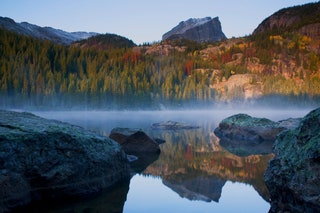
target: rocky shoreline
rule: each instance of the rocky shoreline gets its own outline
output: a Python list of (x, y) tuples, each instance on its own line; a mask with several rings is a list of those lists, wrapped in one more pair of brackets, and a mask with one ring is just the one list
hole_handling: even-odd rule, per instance
[[(150, 163), (157, 160), (161, 151), (159, 146), (164, 140), (151, 138), (139, 129), (116, 128), (112, 130), (109, 138), (101, 136), (77, 126), (54, 120), (49, 120), (24, 112), (15, 112), (0, 110), (0, 212), (5, 212), (35, 202), (40, 202), (44, 200), (67, 199), (72, 198), (76, 199), (96, 195), (122, 181), (129, 180), (132, 175), (145, 170)], [(220, 137), (220, 144), (228, 150), (239, 156), (246, 156), (254, 154), (264, 155), (273, 152), (275, 157), (269, 162), (264, 178), (270, 194), (271, 213), (286, 212), (320, 212), (320, 108), (312, 111), (303, 118), (288, 119), (276, 122), (263, 118), (256, 118), (243, 114), (234, 115), (223, 120), (214, 132)], [(155, 129), (162, 130), (190, 129), (192, 127), (171, 122), (164, 122), (155, 124)]]
[(215, 134), (221, 138), (220, 144), (228, 149), (236, 150), (237, 154), (244, 154), (243, 150), (246, 150), (245, 154), (259, 153), (261, 145), (265, 151), (265, 144), (268, 143), (273, 146), (273, 151), (275, 156), (269, 163), (265, 173), (264, 178), (270, 194), (270, 199), (271, 207), (269, 212), (273, 213), (290, 212), (320, 212), (320, 114), (320, 108), (312, 111), (303, 118), (291, 119), (274, 122), (264, 118), (256, 118), (243, 114), (234, 115), (223, 120), (215, 130)]

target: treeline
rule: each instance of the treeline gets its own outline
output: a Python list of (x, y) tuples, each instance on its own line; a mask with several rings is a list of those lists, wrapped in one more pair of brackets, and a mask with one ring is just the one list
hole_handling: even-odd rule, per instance
[(121, 48), (101, 49), (92, 47), (82, 48), (75, 46), (65, 46), (57, 45), (47, 41), (40, 41), (32, 38), (19, 35), (0, 29), (0, 78), (1, 84), (0, 91), (2, 106), (20, 107), (24, 106), (49, 107), (66, 107), (71, 108), (80, 106), (92, 108), (156, 107), (162, 105), (177, 105), (188, 102), (211, 100), (209, 83), (203, 74), (186, 75), (185, 64), (188, 59), (187, 53), (176, 52), (167, 56), (142, 54), (141, 51), (135, 51), (131, 48)]
[[(247, 73), (254, 74), (259, 81), (251, 81), (252, 85), (259, 84), (263, 96), (288, 96), (295, 100), (308, 101), (320, 96), (320, 56), (317, 47), (318, 43), (310, 38), (296, 34), (287, 33), (276, 35), (268, 33), (261, 34), (209, 44), (204, 44), (183, 40), (166, 41), (152, 45), (136, 46), (129, 40), (122, 40), (121, 45), (117, 44), (120, 38), (111, 35), (101, 36), (68, 46), (57, 45), (48, 41), (38, 40), (0, 29), (0, 107), (34, 107), (38, 109), (57, 108), (65, 107), (70, 109), (83, 108), (93, 109), (159, 108), (163, 106), (178, 107), (190, 104), (200, 106), (211, 105), (226, 99), (213, 85), (223, 82), (227, 82), (231, 75)], [(244, 99), (245, 88), (240, 86), (231, 94), (227, 94), (227, 98), (239, 101)]]

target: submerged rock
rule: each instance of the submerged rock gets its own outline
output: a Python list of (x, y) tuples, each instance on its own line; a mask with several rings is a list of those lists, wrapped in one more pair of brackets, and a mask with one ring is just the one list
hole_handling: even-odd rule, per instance
[(264, 176), (271, 198), (271, 207), (270, 212), (320, 212), (320, 128), (320, 107), (304, 117), (298, 127), (292, 130), (285, 131), (279, 134), (276, 140), (274, 149), (275, 157), (270, 161)]
[(118, 144), (107, 138), (99, 136), (80, 127), (57, 121), (45, 119), (34, 115), (30, 113), (23, 113), (0, 110), (0, 208), (0, 212), (7, 211), (18, 206), (27, 204), (33, 201), (52, 199), (62, 199), (72, 197), (80, 197), (92, 195), (106, 188), (110, 187), (121, 180), (129, 177), (129, 167), (126, 155)]
[(262, 141), (258, 143), (253, 142), (251, 141), (235, 140), (231, 140), (227, 138), (221, 138), (220, 141), (220, 145), (231, 153), (241, 157), (244, 157), (252, 155), (267, 155), (273, 152), (273, 142), (269, 141)]
[(184, 123), (182, 123), (174, 121), (164, 121), (166, 122), (161, 122), (152, 124), (151, 127), (152, 129), (157, 130), (176, 130), (191, 129), (195, 129), (199, 128), (199, 126), (195, 126)]
[(276, 135), (285, 129), (285, 127), (280, 126), (278, 122), (275, 122), (265, 118), (257, 118), (244, 114), (237, 114), (224, 119), (214, 131), (217, 136), (221, 138), (227, 138), (233, 140), (251, 141), (257, 143), (264, 141), (275, 141)]

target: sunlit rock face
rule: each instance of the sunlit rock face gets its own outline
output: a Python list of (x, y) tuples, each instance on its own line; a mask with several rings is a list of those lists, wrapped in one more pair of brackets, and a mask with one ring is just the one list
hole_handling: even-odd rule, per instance
[(310, 3), (302, 5), (286, 8), (280, 10), (268, 17), (254, 30), (253, 35), (258, 35), (256, 34), (264, 33), (270, 31), (275, 33), (293, 31), (298, 33), (302, 35), (305, 35), (314, 39), (319, 39), (320, 37), (319, 30), (320, 32), (320, 27), (319, 18), (318, 14), (320, 13), (320, 2), (313, 2), (315, 3)]
[(9, 210), (15, 207), (23, 205), (33, 201), (57, 199), (75, 198), (93, 195), (104, 189), (112, 186), (117, 182), (129, 177), (129, 168), (125, 153), (118, 144), (105, 137), (98, 136), (95, 134), (80, 127), (57, 121), (44, 119), (29, 113), (20, 113), (0, 110), (0, 208), (0, 212)]
[(274, 159), (270, 161), (264, 176), (271, 198), (271, 207), (270, 212), (320, 212), (320, 139), (320, 107), (307, 115), (303, 118), (299, 126), (295, 129), (282, 132), (277, 138), (274, 149), (275, 153)]
[(180, 22), (178, 25), (168, 32), (164, 34), (162, 38), (163, 40), (172, 39), (186, 39), (199, 42), (210, 42), (219, 41), (225, 39), (226, 39), (226, 37), (222, 31), (221, 24), (218, 17), (213, 18), (209, 17), (205, 17), (207, 18), (203, 18), (195, 19), (195, 18)]

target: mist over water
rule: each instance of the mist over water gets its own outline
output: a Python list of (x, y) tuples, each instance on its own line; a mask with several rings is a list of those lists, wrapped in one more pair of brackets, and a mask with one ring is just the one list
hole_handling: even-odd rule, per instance
[(254, 117), (264, 117), (274, 121), (277, 121), (289, 118), (296, 118), (304, 116), (314, 108), (308, 108), (282, 109), (260, 108), (243, 108), (235, 109), (233, 108), (205, 110), (145, 110), (131, 111), (127, 110), (119, 111), (31, 111), (35, 114), (45, 118), (63, 121), (78, 125), (89, 129), (93, 127), (103, 128), (106, 132), (110, 132), (114, 127), (139, 128), (145, 130), (149, 129), (152, 123), (171, 120), (173, 121), (184, 122), (196, 125), (198, 123), (204, 121), (209, 121), (217, 124), (225, 118), (238, 113), (244, 113)]

